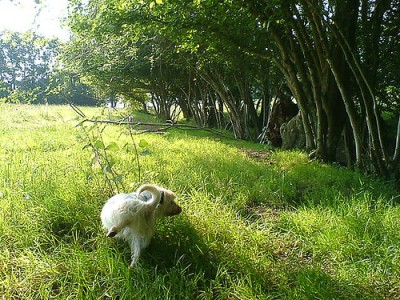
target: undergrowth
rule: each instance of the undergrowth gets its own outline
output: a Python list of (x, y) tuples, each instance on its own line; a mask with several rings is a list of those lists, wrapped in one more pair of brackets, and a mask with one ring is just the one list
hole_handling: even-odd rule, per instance
[[(190, 131), (171, 130), (164, 134), (133, 134), (129, 127), (101, 124), (76, 126), (81, 120), (70, 108), (62, 106), (36, 106), (2, 105), (0, 109), (0, 242), (0, 296), (4, 299), (361, 299), (394, 299), (400, 297), (400, 224), (399, 191), (392, 185), (350, 170), (309, 161), (303, 152), (273, 150), (249, 143), (226, 140), (208, 133), (194, 134)], [(158, 221), (156, 235), (135, 269), (129, 270), (129, 247), (122, 242), (106, 238), (100, 223), (99, 213), (107, 198), (118, 192), (130, 192), (143, 182), (156, 183), (175, 191), (183, 210), (182, 215)], [(81, 108), (89, 117), (110, 118), (109, 111), (93, 108)]]

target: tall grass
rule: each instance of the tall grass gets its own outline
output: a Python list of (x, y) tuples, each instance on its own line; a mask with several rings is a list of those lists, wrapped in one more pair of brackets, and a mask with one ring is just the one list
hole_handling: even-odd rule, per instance
[[(361, 299), (394, 299), (400, 297), (400, 223), (399, 192), (394, 186), (349, 170), (307, 161), (307, 156), (299, 151), (272, 151), (250, 143), (227, 141), (208, 134), (200, 135), (182, 131), (171, 131), (164, 135), (152, 134), (134, 135), (132, 142), (128, 128), (119, 125), (74, 127), (80, 120), (70, 108), (61, 106), (30, 106), (2, 105), (0, 109), (0, 283), (0, 296), (4, 299)], [(106, 199), (123, 187), (125, 192), (133, 191), (142, 182), (153, 182), (175, 190), (184, 211), (181, 215), (158, 222), (156, 235), (135, 269), (129, 270), (129, 248), (123, 242), (107, 239), (101, 228), (99, 213)], [(111, 187), (105, 175), (111, 175), (93, 159), (93, 149), (85, 146), (99, 136), (99, 127), (104, 146), (115, 145), (106, 151), (115, 175), (120, 175)], [(109, 118), (107, 110), (83, 108), (87, 115)], [(134, 149), (133, 142), (137, 145), (138, 156)], [(140, 164), (140, 178), (137, 166), (138, 159)]]

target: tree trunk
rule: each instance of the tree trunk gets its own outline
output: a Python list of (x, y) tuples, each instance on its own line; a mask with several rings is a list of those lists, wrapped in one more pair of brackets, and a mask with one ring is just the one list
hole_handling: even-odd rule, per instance
[(245, 140), (249, 138), (249, 134), (248, 129), (245, 124), (245, 116), (240, 110), (240, 104), (241, 102), (233, 98), (231, 94), (225, 89), (222, 78), (218, 75), (216, 71), (210, 71), (202, 73), (202, 75), (206, 81), (210, 84), (219, 96), (227, 108), (235, 136), (238, 139), (243, 139)]

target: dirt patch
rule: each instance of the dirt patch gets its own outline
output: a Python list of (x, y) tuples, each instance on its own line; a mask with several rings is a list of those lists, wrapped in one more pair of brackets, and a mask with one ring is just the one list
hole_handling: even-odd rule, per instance
[(276, 208), (268, 207), (260, 205), (249, 205), (240, 212), (240, 215), (242, 219), (249, 224), (255, 225), (261, 228), (268, 227), (275, 227), (275, 225), (279, 223), (281, 216), (282, 210)]
[(274, 164), (274, 162), (272, 158), (273, 156), (273, 152), (271, 151), (263, 151), (253, 150), (243, 149), (242, 152), (244, 153), (250, 158), (256, 161), (265, 163), (266, 164), (270, 165)]
[(272, 221), (276, 221), (279, 220), (281, 212), (280, 210), (273, 208), (262, 206), (251, 206), (246, 209), (246, 213), (251, 216), (255, 218), (266, 218)]

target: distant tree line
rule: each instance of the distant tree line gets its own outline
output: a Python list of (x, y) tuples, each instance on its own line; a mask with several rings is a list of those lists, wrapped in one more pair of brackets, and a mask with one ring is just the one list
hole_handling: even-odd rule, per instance
[(51, 104), (59, 104), (72, 102), (76, 104), (85, 105), (93, 105), (97, 103), (90, 86), (81, 83), (80, 77), (60, 68), (57, 58), (63, 43), (56, 39), (47, 39), (32, 32), (20, 33), (4, 31), (6, 32), (0, 32), (0, 102), (42, 104), (46, 103)]
[(338, 161), (338, 149), (345, 153), (347, 164), (375, 172), (388, 177), (396, 173), (400, 158), (400, 122), (399, 118), (400, 106), (400, 39), (399, 30), (400, 0), (267, 0), (183, 0), (93, 0), (89, 1), (73, 0), (70, 4), (69, 26), (73, 32), (72, 41), (65, 48), (64, 61), (70, 69), (111, 94), (118, 94), (132, 100), (144, 93), (150, 96), (159, 115), (166, 119), (172, 119), (177, 107), (186, 118), (195, 120), (201, 126), (231, 128), (238, 139), (256, 139), (268, 124), (272, 101), (284, 97), (294, 99), (299, 109), (298, 118), (304, 133), (305, 145), (313, 157), (329, 162)]

